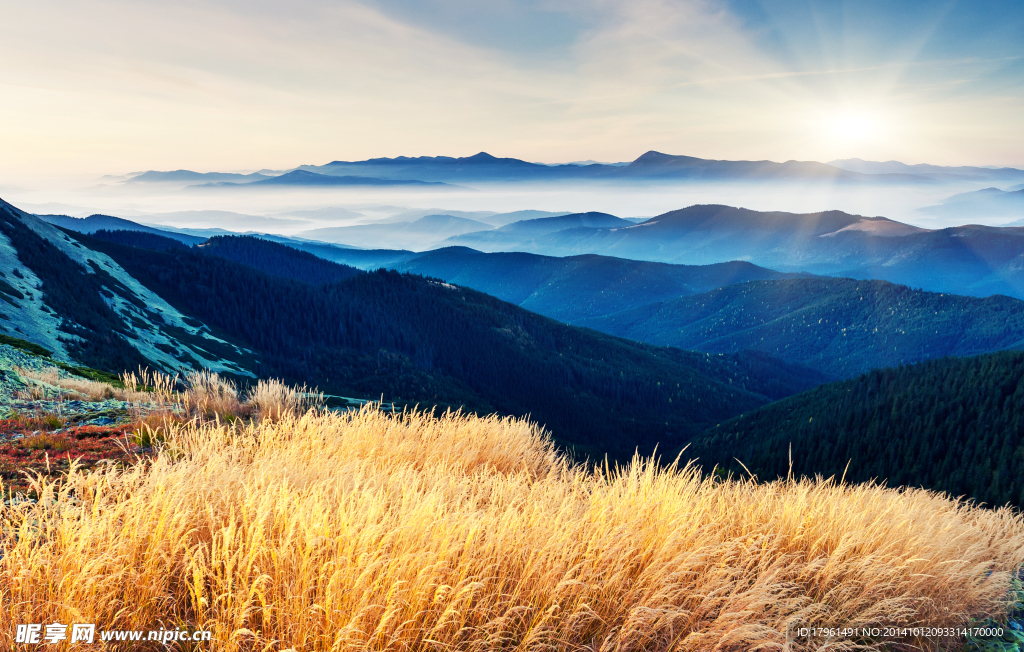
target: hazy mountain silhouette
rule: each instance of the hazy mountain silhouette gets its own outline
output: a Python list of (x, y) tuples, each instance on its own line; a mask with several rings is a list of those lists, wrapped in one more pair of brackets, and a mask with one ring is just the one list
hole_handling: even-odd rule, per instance
[(265, 178), (247, 183), (231, 182), (220, 182), (200, 184), (190, 187), (197, 188), (269, 187), (290, 186), (418, 186), (441, 187), (449, 185), (444, 183), (422, 181), (410, 179), (384, 179), (372, 177), (343, 175), (335, 175), (321, 174), (305, 170), (295, 170), (275, 177)]
[(298, 210), (294, 210), (277, 213), (276, 217), (290, 218), (288, 217), (308, 218), (319, 220), (331, 219), (336, 220), (347, 220), (364, 217), (363, 213), (355, 211), (342, 207), (325, 207), (320, 209)]
[(628, 164), (550, 165), (532, 163), (512, 158), (499, 158), (483, 152), (467, 157), (412, 157), (380, 158), (361, 161), (334, 161), (325, 165), (303, 165), (298, 169), (329, 175), (365, 175), (385, 179), (415, 179), (449, 182), (597, 180), (645, 181), (677, 181), (694, 180), (717, 181), (797, 181), (902, 184), (934, 183), (932, 179), (917, 175), (889, 174), (864, 174), (845, 170), (819, 162), (725, 161), (671, 155), (650, 151)]
[[(251, 231), (242, 233), (219, 228), (195, 229), (166, 226), (158, 228), (121, 218), (102, 215), (94, 215), (87, 218), (76, 218), (59, 215), (39, 215), (41, 219), (66, 229), (82, 233), (92, 234), (100, 230), (144, 232), (170, 238), (188, 245), (195, 245), (217, 236), (251, 235), (262, 239), (285, 244), (299, 250), (304, 251), (328, 260), (333, 260), (332, 253), (349, 247), (337, 244), (307, 241), (274, 234), (269, 234)], [(193, 213), (207, 215), (215, 212), (216, 216), (225, 215), (241, 218), (254, 217), (257, 221), (266, 220), (274, 224), (288, 221), (216, 211), (197, 211), (145, 216), (149, 218), (175, 216), (189, 216)]]
[(968, 222), (981, 218), (1024, 218), (1024, 190), (1006, 191), (993, 187), (985, 189), (953, 195), (938, 205), (919, 209), (919, 212), (929, 215), (960, 220)]
[(571, 228), (585, 227), (590, 228), (612, 228), (632, 225), (632, 223), (609, 214), (597, 212), (586, 212), (553, 217), (548, 217), (518, 221), (501, 227), (496, 231), (504, 233), (527, 234), (534, 235), (544, 233), (549, 233)]
[(829, 165), (817, 162), (789, 161), (781, 163), (769, 161), (734, 161), (701, 159), (695, 157), (669, 155), (650, 150), (625, 167), (617, 168), (619, 178), (716, 180), (739, 179), (753, 181), (797, 180), (860, 183), (897, 183), (920, 184), (932, 181), (913, 175), (891, 174), (875, 174), (869, 175), (845, 170)]
[(1012, 168), (996, 168), (965, 166), (941, 166), (925, 164), (908, 165), (897, 161), (877, 162), (854, 158), (827, 162), (832, 166), (851, 171), (867, 174), (907, 174), (931, 176), (940, 179), (999, 180), (1003, 181), (1024, 179), (1024, 170)]
[(966, 226), (930, 231), (884, 218), (852, 215), (839, 211), (805, 214), (762, 212), (717, 205), (700, 205), (659, 215), (640, 224), (619, 228), (575, 228), (542, 235), (527, 240), (508, 238), (498, 242), (486, 242), (463, 236), (449, 238), (448, 244), (472, 246), (487, 251), (524, 251), (559, 257), (592, 253), (639, 260), (701, 265), (740, 259), (781, 271), (799, 271), (856, 278), (880, 279), (931, 290), (981, 296), (999, 293), (1024, 298), (1024, 267), (1018, 263), (1024, 252), (1024, 229)]
[(570, 212), (556, 212), (528, 209), (483, 216), (476, 218), (479, 221), (484, 222), (493, 226), (500, 227), (517, 222), (534, 220), (543, 218), (556, 217), (570, 214)]
[(535, 246), (535, 240), (546, 235), (575, 228), (615, 228), (634, 225), (636, 223), (604, 213), (588, 212), (552, 217), (524, 220), (511, 223), (495, 229), (464, 234), (451, 241), (463, 246), (484, 248), (491, 250), (528, 250)]
[(303, 238), (363, 247), (428, 249), (451, 236), (493, 228), (489, 224), (465, 218), (448, 215), (428, 215), (414, 221), (320, 228), (302, 232), (298, 235)]
[(150, 171), (133, 177), (130, 183), (207, 182), (204, 186), (230, 183), (280, 185), (334, 185), (319, 179), (293, 173), (304, 172), (342, 178), (353, 177), (336, 185), (385, 185), (382, 181), (391, 180), (454, 183), (474, 182), (559, 181), (706, 181), (791, 182), (917, 185), (961, 179), (1024, 180), (1024, 171), (1008, 168), (950, 167), (927, 165), (907, 165), (893, 161), (882, 163), (848, 159), (824, 163), (812, 161), (740, 161), (718, 160), (648, 151), (629, 163), (602, 163), (586, 161), (563, 164), (540, 164), (509, 157), (496, 157), (485, 152), (465, 157), (435, 156), (376, 158), (359, 161), (335, 161), (322, 165), (303, 165), (277, 176), (263, 174), (201, 173), (184, 170), (169, 172)]
[[(218, 228), (237, 231), (253, 231), (259, 229), (274, 229), (295, 230), (309, 224), (309, 220), (301, 219), (271, 217), (220, 210), (186, 210), (132, 216), (132, 221), (165, 230), (173, 230), (181, 232), (185, 229), (203, 229)], [(213, 227), (208, 225), (218, 225)]]
[(686, 266), (628, 260), (592, 255), (558, 258), (522, 253), (482, 253), (468, 248), (452, 247), (394, 260), (384, 265), (388, 268), (420, 274), (478, 290), (538, 313), (568, 323), (575, 323), (590, 316), (602, 315), (748, 280), (788, 278), (792, 276), (742, 262), (731, 262), (708, 266)]
[(39, 215), (40, 218), (52, 224), (81, 233), (91, 234), (99, 230), (124, 230), (146, 232), (168, 237), (189, 245), (200, 243), (206, 238), (155, 228), (117, 217), (96, 214), (85, 218), (78, 218), (62, 215)]
[(186, 170), (178, 170), (174, 171), (148, 171), (129, 178), (126, 183), (174, 183), (197, 182), (237, 182), (241, 183), (252, 182), (272, 178), (268, 175), (257, 173), (246, 174), (213, 172), (203, 173)]

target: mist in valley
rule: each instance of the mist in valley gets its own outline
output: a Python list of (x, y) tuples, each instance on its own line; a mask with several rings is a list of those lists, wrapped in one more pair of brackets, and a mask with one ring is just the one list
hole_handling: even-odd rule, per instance
[[(396, 187), (322, 188), (223, 187), (202, 188), (186, 183), (133, 183), (122, 177), (98, 180), (64, 180), (63, 187), (55, 187), (51, 179), (4, 189), (4, 198), (37, 214), (61, 214), (76, 217), (105, 214), (159, 227), (265, 233), (303, 237), (303, 232), (333, 227), (408, 223), (430, 214), (447, 214), (485, 222), (488, 214), (530, 210), (565, 213), (596, 211), (626, 218), (645, 218), (697, 204), (719, 204), (756, 210), (804, 213), (833, 210), (866, 216), (881, 216), (931, 230), (969, 223), (999, 226), (1024, 216), (978, 214), (975, 219), (928, 209), (956, 194), (975, 191), (993, 185), (985, 181), (900, 185), (811, 182), (620, 182), (473, 183), (425, 188)], [(423, 242), (424, 248), (437, 243), (428, 238)]]

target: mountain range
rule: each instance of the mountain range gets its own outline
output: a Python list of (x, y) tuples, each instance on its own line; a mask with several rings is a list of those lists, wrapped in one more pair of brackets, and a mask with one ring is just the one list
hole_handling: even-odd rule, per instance
[(212, 172), (203, 173), (186, 170), (178, 170), (174, 171), (147, 171), (131, 177), (125, 182), (138, 184), (145, 183), (184, 183), (205, 182), (209, 183), (224, 182), (237, 182), (242, 183), (258, 181), (271, 178), (273, 175), (258, 173), (245, 174)]
[(560, 321), (648, 343), (716, 353), (756, 350), (815, 369), (833, 378), (850, 377), (879, 367), (900, 365), (948, 355), (970, 355), (1024, 347), (1024, 301), (1004, 296), (980, 298), (921, 291), (883, 281), (866, 281), (782, 273), (739, 261), (701, 266), (672, 265), (592, 255), (558, 258), (525, 253), (485, 253), (466, 248), (452, 247), (423, 253), (379, 250), (347, 250), (336, 252), (337, 261), (366, 269), (381, 267), (420, 274), (478, 290)]
[(979, 298), (920, 291), (886, 282), (816, 277), (795, 279), (750, 281), (599, 316), (575, 320), (574, 323), (612, 334), (650, 343), (711, 352), (755, 350), (810, 367), (834, 377), (852, 377), (877, 368), (899, 366), (948, 355), (965, 356), (1024, 347), (1024, 301), (1000, 295)]
[[(731, 469), (735, 457), (766, 479), (780, 474), (791, 442), (796, 474), (831, 473), (851, 459), (854, 479), (887, 478), (897, 483), (958, 492), (984, 500), (1021, 503), (1024, 487), (1010, 471), (1024, 413), (1019, 351), (952, 358), (1023, 345), (1024, 302), (1007, 297), (974, 298), (931, 293), (883, 282), (786, 274), (740, 261), (697, 267), (589, 255), (555, 258), (525, 253), (487, 253), (456, 247), (427, 252), (355, 250), (282, 238), (284, 244), (250, 236), (216, 236), (194, 246), (150, 230), (96, 230), (92, 236), (57, 227), (0, 202), (0, 334), (52, 351), (54, 359), (115, 371), (146, 365), (171, 371), (204, 367), (245, 381), (266, 376), (315, 385), (335, 396), (383, 397), (390, 402), (521, 416), (527, 414), (547, 427), (561, 446), (582, 458), (625, 460), (636, 450), (674, 453), (690, 442), (686, 455)], [(891, 221), (833, 214), (782, 216), (765, 220), (797, 234), (879, 231), (885, 240), (912, 237)], [(619, 225), (614, 216), (598, 214), (517, 227), (559, 234), (644, 228)], [(300, 250), (301, 246), (321, 247), (324, 253), (391, 261), (397, 271), (364, 272)], [(702, 352), (636, 341), (552, 321), (538, 312), (651, 342), (699, 348)], [(590, 219), (611, 227), (575, 226)], [(499, 297), (464, 287), (471, 284)]]
[(105, 215), (96, 214), (83, 218), (77, 218), (64, 215), (38, 215), (39, 218), (51, 224), (76, 232), (90, 234), (100, 230), (124, 230), (145, 232), (168, 237), (189, 245), (201, 243), (206, 239), (201, 237), (148, 226), (132, 221), (121, 218)]
[[(0, 322), (0, 327), (6, 335), (23, 339), (50, 350), (58, 361), (81, 363), (99, 369), (119, 371), (144, 365), (171, 371), (188, 365), (243, 377), (253, 377), (253, 353), (213, 333), (208, 325), (180, 311), (137, 280), (108, 256), (83, 246), (72, 237), (73, 232), (65, 231), (0, 200)], [(185, 247), (181, 242), (150, 233), (139, 234)]]
[(256, 238), (217, 239), (195, 248), (153, 233), (97, 231), (93, 236), (65, 231), (2, 202), (0, 212), (3, 273), (4, 333), (44, 347), (63, 359), (116, 371), (143, 365), (168, 370), (204, 368), (239, 377), (276, 377), (317, 386), (329, 394), (395, 400), (402, 404), (449, 407), (522, 416), (528, 414), (551, 430), (561, 444), (583, 455), (626, 459), (638, 448), (649, 453), (656, 444), (677, 445), (716, 422), (825, 381), (820, 373), (757, 353), (716, 356), (642, 344), (559, 323), (484, 294), (418, 276), (387, 272), (366, 273), (319, 260), (292, 248)]
[(1024, 223), (1024, 189), (1014, 190), (1003, 190), (993, 187), (954, 195), (937, 205), (918, 209), (922, 214), (968, 222), (993, 218), (1017, 218)]
[(471, 219), (449, 215), (428, 215), (413, 221), (321, 228), (300, 232), (297, 236), (308, 239), (336, 243), (343, 243), (350, 246), (379, 248), (380, 247), (427, 249), (433, 248), (448, 238), (470, 232), (491, 229), (491, 225)]
[[(198, 232), (192, 234), (202, 236), (212, 234), (212, 228), (225, 232), (252, 231), (258, 229), (293, 232), (308, 227), (310, 221), (299, 218), (291, 218), (273, 217), (221, 210), (186, 210), (145, 214), (133, 216), (132, 221), (145, 224), (158, 229), (185, 233)], [(216, 223), (219, 227), (209, 227)], [(77, 230), (72, 226), (68, 227)]]
[(525, 253), (485, 253), (462, 247), (452, 247), (421, 253), (380, 250), (347, 250), (336, 253), (337, 261), (365, 269), (385, 268), (418, 274), (474, 289), (566, 323), (577, 323), (589, 317), (599, 316), (736, 283), (752, 280), (790, 278), (796, 275), (777, 272), (740, 261), (704, 266), (673, 265), (592, 255), (558, 258)]
[[(631, 162), (607, 164), (600, 163), (540, 164), (513, 158), (499, 158), (484, 152), (465, 157), (434, 156), (379, 158), (356, 161), (335, 161), (322, 165), (306, 165), (272, 176), (262, 172), (249, 175), (222, 173), (198, 173), (182, 170), (171, 172), (152, 171), (132, 177), (129, 183), (206, 181), (205, 186), (248, 185), (327, 185), (332, 183), (320, 177), (351, 178), (336, 185), (380, 185), (385, 181), (455, 183), (579, 181), (626, 182), (671, 182), (694, 181), (727, 182), (819, 182), (848, 184), (931, 185), (949, 174), (920, 170), (888, 172), (862, 172), (813, 161), (736, 161), (707, 159), (649, 151)], [(288, 180), (275, 182), (275, 178)]]
[(981, 181), (1003, 181), (1024, 180), (1024, 170), (1004, 167), (1000, 168), (991, 167), (963, 166), (941, 166), (926, 164), (918, 164), (910, 165), (895, 161), (879, 162), (854, 159), (835, 160), (828, 162), (829, 165), (845, 170), (867, 174), (898, 174), (923, 175), (938, 179)]
[[(884, 282), (835, 278), (804, 278), (807, 274), (782, 273), (741, 261), (692, 266), (641, 261), (597, 255), (555, 257), (524, 253), (486, 253), (463, 247), (450, 247), (419, 253), (407, 250), (359, 250), (274, 236), (262, 236), (329, 260), (365, 270), (384, 268), (423, 275), (478, 290), (557, 320), (648, 343), (712, 352), (758, 350), (815, 369), (831, 377), (848, 377), (878, 367), (911, 363), (945, 355), (971, 355), (1022, 346), (1021, 301), (1003, 295), (979, 299), (946, 293), (938, 294)], [(565, 216), (527, 220), (481, 233), (563, 233), (556, 228), (587, 222), (622, 228), (624, 221), (606, 214), (572, 214)], [(840, 213), (817, 220), (825, 234), (850, 224), (891, 234), (901, 225), (882, 219), (868, 220), (867, 228)], [(801, 225), (801, 216), (783, 214), (782, 226)], [(436, 216), (443, 223), (459, 218)]]
[(202, 188), (279, 187), (297, 186), (301, 187), (352, 186), (406, 186), (429, 187), (446, 187), (450, 184), (433, 181), (424, 181), (409, 179), (387, 179), (363, 176), (322, 174), (301, 169), (291, 171), (278, 176), (266, 177), (257, 180), (245, 182), (233, 181), (218, 181), (194, 185), (189, 187), (200, 189)]
[(975, 296), (1002, 294), (1024, 298), (1024, 229), (989, 227), (975, 225), (929, 230), (880, 217), (867, 217), (836, 211), (806, 214), (763, 212), (718, 205), (698, 205), (662, 214), (639, 224), (607, 228), (570, 228), (525, 239), (517, 235), (490, 231), (448, 238), (446, 244), (469, 246), (486, 251), (525, 251), (552, 256), (567, 256), (591, 253), (640, 260), (696, 265), (743, 260), (771, 269), (867, 279), (879, 279), (940, 292), (952, 292)]
[(593, 180), (610, 181), (675, 181), (690, 180), (719, 181), (818, 181), (858, 183), (896, 183), (917, 184), (933, 182), (925, 176), (893, 174), (862, 174), (815, 162), (725, 161), (664, 154), (656, 151), (649, 151), (628, 164), (588, 164), (542, 165), (511, 158), (498, 158), (484, 152), (461, 158), (443, 157), (404, 157), (371, 159), (363, 161), (334, 161), (322, 166), (305, 165), (298, 169), (333, 175), (370, 174), (376, 177), (396, 179), (416, 179), (453, 182)]
[[(572, 228), (606, 228), (631, 226), (637, 222), (602, 213), (587, 213), (551, 215), (506, 222), (494, 229), (493, 222), (500, 222), (512, 214), (483, 217), (487, 222), (446, 214), (427, 215), (410, 222), (389, 221), (363, 225), (317, 228), (298, 233), (296, 237), (375, 249), (407, 248), (417, 251), (425, 251), (443, 246), (449, 239), (464, 236), (458, 240), (461, 244), (493, 243), (493, 247), (511, 249), (529, 249), (535, 237)], [(518, 214), (540, 213), (540, 211), (519, 211)]]
[(528, 251), (536, 247), (537, 238), (572, 229), (611, 229), (632, 226), (636, 223), (609, 214), (596, 212), (588, 212), (554, 217), (540, 218), (520, 221), (509, 224), (497, 229), (450, 236), (449, 241), (464, 246), (495, 251)]

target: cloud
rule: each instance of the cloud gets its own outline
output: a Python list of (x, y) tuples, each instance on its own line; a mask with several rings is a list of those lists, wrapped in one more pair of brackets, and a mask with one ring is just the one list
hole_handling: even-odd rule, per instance
[[(896, 37), (867, 35), (868, 22), (838, 33), (844, 23), (815, 9), (806, 17), (769, 2), (758, 16), (718, 0), (498, 0), (493, 4), (460, 0), (268, 1), (44, 0), (7, 6), (0, 27), (0, 143), (6, 154), (0, 172), (68, 170), (117, 173), (146, 168), (252, 169), (280, 168), (341, 158), (429, 154), (467, 155), (481, 150), (536, 160), (627, 159), (649, 148), (719, 158), (961, 157), (947, 162), (1008, 163), (1024, 142), (1006, 138), (1014, 122), (1007, 116), (1020, 104), (1022, 73), (1008, 61), (1016, 52), (990, 52), (976, 59), (935, 55), (933, 43), (949, 20), (931, 12), (908, 28), (900, 49), (878, 47)], [(832, 112), (874, 111), (888, 120), (887, 137), (846, 152), (812, 126)], [(943, 140), (941, 124), (975, 121), (973, 147), (956, 133)]]

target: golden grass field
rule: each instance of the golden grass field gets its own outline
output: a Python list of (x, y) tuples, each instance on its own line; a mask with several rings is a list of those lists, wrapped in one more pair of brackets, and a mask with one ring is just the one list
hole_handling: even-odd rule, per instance
[[(246, 423), (173, 423), (156, 455), (129, 468), (71, 472), (61, 483), (37, 485), (40, 501), (4, 506), (0, 512), (0, 646), (11, 650), (17, 623), (94, 622), (101, 628), (146, 629), (184, 625), (214, 630), (214, 641), (193, 648), (211, 650), (817, 650), (825, 641), (796, 640), (786, 647), (786, 629), (796, 624), (855, 627), (903, 624), (950, 626), (1005, 612), (1011, 574), (1024, 558), (1024, 521), (1016, 512), (975, 508), (926, 491), (840, 485), (830, 481), (756, 482), (705, 477), (693, 467), (665, 468), (643, 459), (619, 470), (594, 471), (568, 464), (536, 426), (521, 420), (414, 413), (394, 416), (370, 409), (344, 415), (316, 410)], [(149, 649), (135, 643), (105, 649)], [(935, 641), (917, 640), (926, 649), (935, 649)], [(32, 649), (87, 649), (81, 645)]]

